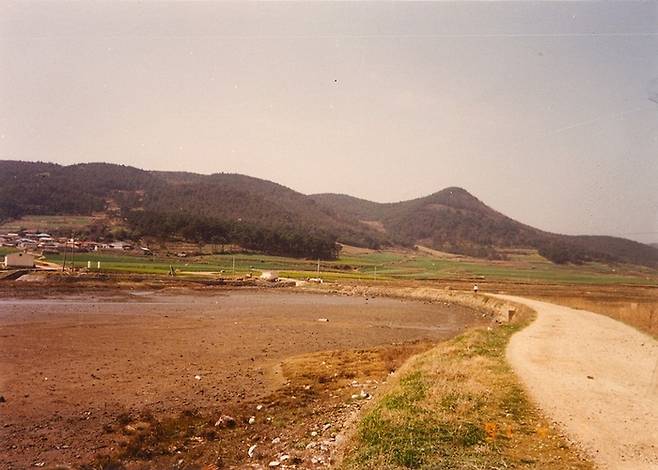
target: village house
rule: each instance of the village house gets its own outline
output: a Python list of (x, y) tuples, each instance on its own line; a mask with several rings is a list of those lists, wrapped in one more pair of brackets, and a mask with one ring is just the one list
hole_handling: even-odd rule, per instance
[(6, 255), (4, 259), (4, 268), (33, 268), (35, 265), (35, 259), (34, 255), (26, 253), (19, 252)]
[(128, 242), (120, 241), (115, 241), (117, 242), (112, 242), (108, 244), (108, 245), (110, 249), (123, 250), (132, 250), (134, 245)]
[(28, 239), (20, 239), (17, 244), (16, 246), (19, 248), (32, 250), (37, 248), (37, 244), (35, 241)]

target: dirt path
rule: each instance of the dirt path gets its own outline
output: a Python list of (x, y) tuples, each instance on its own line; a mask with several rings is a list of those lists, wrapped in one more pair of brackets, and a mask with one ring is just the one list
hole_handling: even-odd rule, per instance
[(604, 316), (590, 312), (517, 297), (501, 295), (497, 297), (524, 304), (538, 311), (537, 320), (512, 338), (507, 351), (508, 360), (541, 408), (573, 439), (579, 442), (601, 468), (620, 469), (658, 469), (658, 342), (633, 328)]

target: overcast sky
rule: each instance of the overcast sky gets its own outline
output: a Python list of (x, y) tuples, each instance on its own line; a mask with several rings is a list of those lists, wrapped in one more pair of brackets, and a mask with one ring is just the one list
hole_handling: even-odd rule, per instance
[(422, 196), (451, 185), (464, 187), (492, 207), (522, 222), (555, 232), (621, 235), (643, 241), (658, 241), (658, 103), (650, 100), (652, 93), (658, 95), (658, 2), (314, 3), (6, 2), (0, 3), (0, 159), (51, 161), (64, 164), (93, 161), (123, 163), (147, 169), (242, 173), (275, 181), (305, 193), (340, 192), (385, 203)]

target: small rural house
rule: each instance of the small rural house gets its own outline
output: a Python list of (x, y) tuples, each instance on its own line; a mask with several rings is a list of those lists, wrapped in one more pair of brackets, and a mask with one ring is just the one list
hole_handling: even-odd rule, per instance
[(4, 259), (4, 268), (33, 268), (35, 265), (35, 259), (34, 255), (26, 253), (19, 252), (6, 255)]
[(116, 241), (108, 244), (108, 245), (110, 249), (123, 250), (131, 250), (133, 249), (133, 245), (131, 243), (122, 241)]

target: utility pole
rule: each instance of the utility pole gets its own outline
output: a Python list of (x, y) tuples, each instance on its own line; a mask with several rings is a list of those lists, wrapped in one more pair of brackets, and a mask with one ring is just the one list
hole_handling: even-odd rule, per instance
[(65, 240), (64, 249), (64, 255), (63, 259), (62, 272), (66, 271), (65, 270), (66, 262), (67, 246), (68, 242), (66, 241)]
[(318, 257), (317, 266), (317, 276), (319, 279), (320, 273), (320, 260)]
[(235, 274), (235, 255), (233, 255), (232, 260), (232, 269), (234, 276)]

